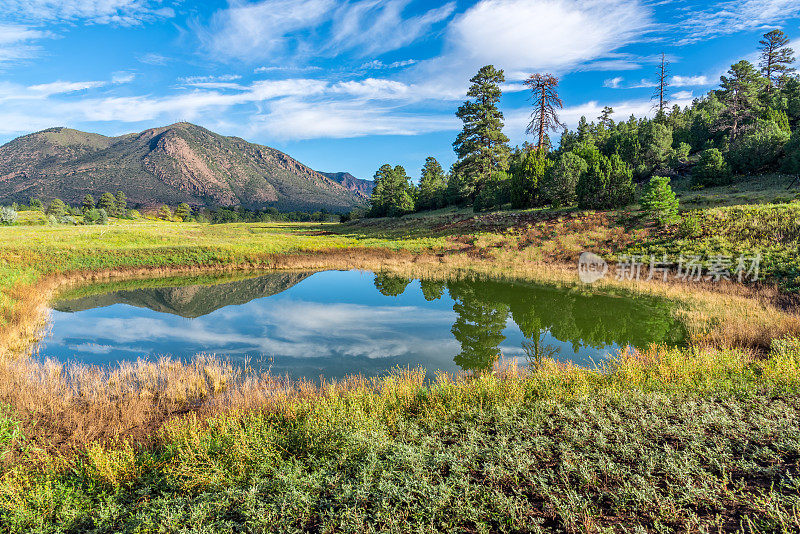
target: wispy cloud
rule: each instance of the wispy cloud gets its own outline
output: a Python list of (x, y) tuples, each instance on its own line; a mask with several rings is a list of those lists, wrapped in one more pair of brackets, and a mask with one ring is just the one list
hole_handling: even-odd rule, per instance
[(619, 88), (621, 83), (624, 81), (624, 78), (620, 76), (609, 79), (607, 79), (603, 82), (603, 86), (607, 88)]
[(160, 54), (154, 53), (148, 53), (139, 57), (139, 62), (150, 65), (162, 66), (166, 65), (170, 62), (170, 58)]
[(693, 76), (680, 76), (676, 75), (671, 77), (670, 82), (671, 85), (677, 87), (696, 86), (700, 86), (711, 85), (709, 82), (708, 77), (703, 75)]
[(684, 20), (678, 26), (679, 30), (688, 29), (684, 38), (680, 40), (678, 44), (688, 44), (722, 35), (737, 33), (741, 31), (761, 29), (781, 24), (787, 20), (800, 15), (800, 3), (795, 0), (733, 0), (723, 2), (711, 3), (706, 10), (694, 9), (688, 10)]
[(5, 62), (9, 62), (31, 58), (38, 52), (39, 48), (34, 42), (52, 36), (49, 32), (36, 29), (24, 25), (14, 24), (8, 24), (0, 23), (0, 63)]
[(404, 47), (423, 37), (433, 25), (450, 17), (455, 9), (455, 3), (451, 2), (418, 15), (405, 16), (404, 11), (411, 0), (365, 0), (345, 2), (330, 0), (263, 0), (254, 4), (235, 0), (226, 8), (215, 13), (207, 25), (195, 24), (195, 31), (207, 50), (220, 59), (257, 60), (269, 57), (301, 57), (313, 55), (337, 56), (347, 51), (353, 51), (356, 56), (374, 55)]
[(98, 24), (112, 24), (124, 26), (137, 25), (150, 20), (173, 17), (175, 13), (173, 8), (158, 0), (3, 0), (3, 11), (18, 20), (39, 22), (80, 21)]
[(394, 69), (414, 65), (418, 61), (411, 59), (407, 60), (397, 61), (387, 64), (383, 63), (381, 60), (373, 60), (369, 62), (362, 64), (360, 68), (362, 70), (375, 70)]

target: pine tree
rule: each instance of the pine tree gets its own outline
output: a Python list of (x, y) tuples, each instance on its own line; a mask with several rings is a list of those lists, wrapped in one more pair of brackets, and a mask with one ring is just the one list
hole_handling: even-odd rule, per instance
[(416, 206), (417, 210), (426, 210), (439, 208), (445, 206), (445, 192), (447, 185), (447, 178), (442, 167), (436, 159), (432, 157), (428, 157), (422, 169), (419, 187), (419, 192)]
[(481, 68), (470, 81), (472, 85), (466, 95), (473, 99), (464, 102), (458, 109), (456, 115), (464, 124), (463, 130), (457, 137), (453, 145), (455, 151), (459, 159), (456, 166), (458, 174), (470, 189), (469, 200), (473, 200), (482, 187), (490, 178), (493, 172), (505, 170), (510, 150), (507, 144), (509, 140), (503, 133), (503, 114), (498, 108), (501, 92), (499, 85), (505, 81), (503, 70), (496, 70), (491, 64)]
[(534, 108), (526, 133), (537, 135), (536, 149), (549, 149), (549, 143), (547, 137), (547, 131), (554, 131), (560, 127), (566, 127), (560, 122), (556, 109), (563, 109), (563, 103), (558, 94), (557, 90), (559, 79), (549, 73), (541, 74), (537, 73), (531, 75), (524, 83), (531, 91), (531, 98)]
[(613, 126), (614, 122), (611, 117), (614, 112), (613, 108), (609, 106), (605, 106), (601, 112), (600, 116), (598, 116), (598, 120), (600, 124), (602, 124), (605, 128), (609, 128)]
[(184, 221), (191, 216), (192, 210), (191, 206), (187, 203), (182, 203), (175, 209), (175, 217), (179, 218), (180, 220)]
[(414, 211), (414, 204), (411, 185), (403, 167), (397, 166), (393, 168), (385, 163), (376, 173), (374, 177), (375, 186), (371, 198), (371, 215), (378, 217), (388, 216), (393, 217)]
[(84, 198), (82, 202), (82, 211), (85, 213), (95, 208), (95, 200), (91, 194), (87, 194)]
[(116, 200), (113, 194), (107, 192), (102, 195), (97, 203), (97, 208), (106, 210), (105, 211), (109, 214), (113, 215), (116, 211)]
[(657, 224), (662, 226), (674, 222), (678, 217), (678, 212), (679, 202), (670, 185), (670, 179), (666, 177), (655, 176), (652, 177), (643, 194), (640, 201), (642, 209)]
[(124, 217), (127, 212), (127, 198), (124, 192), (118, 191), (115, 196), (115, 215), (118, 217)]
[(721, 89), (716, 91), (717, 96), (725, 106), (720, 115), (721, 120), (718, 127), (728, 134), (729, 140), (733, 141), (742, 133), (744, 125), (755, 116), (759, 108), (758, 95), (763, 84), (763, 80), (752, 64), (746, 60), (742, 60), (730, 67), (726, 76), (721, 76)]
[(783, 78), (795, 70), (791, 65), (794, 63), (794, 51), (787, 46), (790, 41), (788, 37), (780, 30), (776, 29), (764, 34), (762, 39), (759, 41), (761, 54), (759, 63), (760, 71), (767, 80), (768, 91), (771, 91), (774, 86), (780, 86)]

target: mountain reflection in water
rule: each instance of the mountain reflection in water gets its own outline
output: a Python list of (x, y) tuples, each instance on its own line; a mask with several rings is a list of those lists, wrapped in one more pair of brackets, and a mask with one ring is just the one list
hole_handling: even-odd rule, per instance
[(189, 358), (200, 352), (213, 353), (282, 375), (311, 378), (337, 378), (350, 374), (381, 375), (398, 366), (422, 366), (431, 371), (488, 370), (500, 356), (519, 358), (552, 355), (561, 360), (588, 366), (624, 346), (644, 347), (652, 343), (682, 344), (686, 330), (674, 317), (670, 303), (658, 299), (624, 297), (495, 280), (412, 281), (395, 275), (329, 271), (317, 273), (301, 272), (276, 272), (244, 279), (163, 279), (90, 286), (71, 292), (53, 305), (52, 330), (39, 349), (42, 356), (99, 364), (164, 355)]

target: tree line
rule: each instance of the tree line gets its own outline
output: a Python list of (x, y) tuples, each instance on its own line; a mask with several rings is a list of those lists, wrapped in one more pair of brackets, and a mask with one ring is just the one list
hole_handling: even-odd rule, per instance
[[(720, 81), (720, 86), (683, 108), (669, 103), (669, 62), (663, 53), (656, 70), (653, 117), (615, 121), (613, 108), (606, 106), (593, 122), (582, 116), (575, 130), (568, 130), (557, 116), (564, 104), (558, 94), (559, 78), (547, 73), (534, 73), (524, 82), (530, 92), (533, 109), (527, 131), (536, 141), (512, 149), (502, 130), (504, 117), (499, 105), (504, 72), (491, 65), (484, 66), (471, 78), (466, 100), (455, 113), (464, 126), (452, 145), (458, 158), (447, 173), (433, 156), (426, 159), (418, 185), (413, 184), (402, 166), (383, 165), (375, 174), (369, 216), (393, 216), (451, 206), (471, 206), (477, 211), (502, 208), (561, 207), (576, 205), (583, 209), (613, 209), (632, 204), (639, 194), (638, 184), (650, 180), (641, 199), (650, 206), (666, 206), (667, 213), (677, 211), (677, 202), (669, 184), (670, 178), (689, 175), (694, 188), (729, 184), (735, 174), (755, 175), (776, 171), (800, 176), (800, 78), (794, 72), (794, 53), (785, 34), (778, 29), (766, 33), (759, 42), (760, 61), (757, 66), (744, 59), (732, 65)], [(561, 131), (559, 146), (554, 147), (549, 134)]]

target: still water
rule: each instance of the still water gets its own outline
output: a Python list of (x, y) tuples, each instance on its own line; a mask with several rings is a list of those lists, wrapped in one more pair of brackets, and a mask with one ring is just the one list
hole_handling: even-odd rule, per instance
[(498, 357), (524, 360), (537, 353), (588, 366), (602, 362), (608, 354), (627, 346), (644, 347), (652, 343), (682, 344), (686, 332), (674, 318), (668, 301), (597, 294), (512, 282), (479, 280), (423, 281), (357, 271), (328, 271), (315, 273), (277, 272), (242, 279), (176, 278), (90, 286), (66, 293), (53, 306), (50, 331), (39, 347), (40, 356), (99, 365), (166, 355), (187, 359), (199, 353), (211, 353), (294, 378), (339, 378), (349, 374), (382, 375), (397, 366), (422, 366), (431, 371), (481, 370), (491, 367)]

